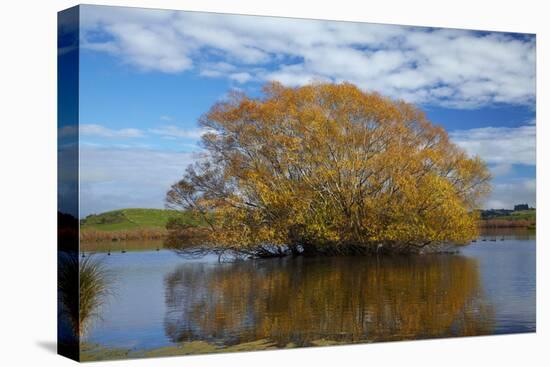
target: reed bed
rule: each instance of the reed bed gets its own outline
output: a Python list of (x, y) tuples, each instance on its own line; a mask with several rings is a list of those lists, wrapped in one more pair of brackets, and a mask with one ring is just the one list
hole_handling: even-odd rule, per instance
[(536, 224), (536, 220), (520, 219), (515, 220), (499, 219), (489, 219), (487, 220), (480, 221), (480, 228), (535, 228)]
[(140, 251), (159, 250), (164, 248), (164, 240), (130, 240), (126, 241), (114, 241), (116, 242), (108, 241), (86, 242), (80, 244), (80, 251), (84, 253), (113, 253), (127, 251)]
[(105, 231), (90, 229), (81, 230), (80, 235), (81, 243), (109, 241), (113, 242), (118, 241), (122, 241), (141, 240), (145, 241), (150, 240), (160, 240), (165, 238), (168, 233), (166, 229), (162, 228), (142, 228), (138, 229), (125, 230), (113, 231)]

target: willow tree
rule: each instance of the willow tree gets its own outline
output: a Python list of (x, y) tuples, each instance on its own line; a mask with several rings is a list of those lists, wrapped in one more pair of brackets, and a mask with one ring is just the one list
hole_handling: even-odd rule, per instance
[(207, 132), (201, 140), (207, 153), (203, 159), (188, 167), (182, 179), (171, 187), (166, 198), (168, 207), (189, 211), (205, 225), (193, 226), (172, 222), (170, 245), (178, 249), (199, 249), (219, 252), (228, 251), (255, 256), (294, 254), (342, 254), (423, 251), (450, 244), (464, 245), (477, 236), (476, 210), (480, 201), (489, 191), (490, 175), (485, 163), (478, 157), (472, 158), (450, 141), (444, 129), (431, 123), (422, 111), (410, 104), (363, 91), (351, 84), (318, 83), (290, 89), (276, 82), (264, 86), (262, 98), (253, 98), (241, 93), (234, 93), (225, 101), (217, 103), (198, 121)]

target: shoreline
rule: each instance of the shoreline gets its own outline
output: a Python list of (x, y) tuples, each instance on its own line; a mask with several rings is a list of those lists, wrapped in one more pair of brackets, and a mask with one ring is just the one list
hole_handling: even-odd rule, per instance
[[(154, 252), (171, 250), (169, 248), (165, 248), (163, 240), (131, 240), (127, 241), (86, 243), (80, 243), (80, 253), (96, 253), (100, 254), (134, 252)], [(504, 241), (509, 237), (516, 237), (518, 234), (534, 238), (535, 234), (535, 229), (511, 227), (503, 227), (499, 228), (484, 228), (485, 233), (481, 233), (479, 237), (472, 241), (467, 245), (458, 247), (466, 247), (476, 243), (487, 242), (487, 244), (494, 242), (499, 242)], [(449, 251), (444, 251), (441, 253), (449, 253)], [(454, 250), (459, 252), (459, 249)], [(523, 233), (516, 233), (520, 231)]]
[(81, 362), (114, 360), (132, 358), (152, 358), (157, 357), (225, 353), (259, 351), (317, 347), (342, 345), (349, 344), (360, 344), (373, 343), (368, 341), (363, 341), (352, 343), (335, 341), (323, 339), (314, 340), (305, 346), (299, 346), (291, 342), (283, 346), (277, 346), (277, 344), (267, 339), (262, 339), (255, 341), (242, 343), (230, 346), (224, 346), (199, 340), (195, 341), (185, 342), (175, 345), (153, 348), (149, 349), (145, 348), (136, 349), (130, 348), (108, 347), (92, 343), (82, 343), (80, 348)]
[[(164, 241), (168, 236), (168, 230), (148, 229), (134, 229), (136, 230), (116, 231), (102, 231), (94, 230), (94, 236), (90, 235), (90, 230), (82, 230), (80, 236), (80, 250), (86, 252), (99, 252), (132, 251), (155, 250), (164, 248)], [(495, 236), (494, 231), (500, 232), (495, 235), (511, 235), (503, 232), (513, 232), (520, 231), (535, 235), (536, 225), (534, 221), (529, 221), (529, 226), (524, 223), (513, 223), (518, 221), (512, 220), (504, 221), (498, 220), (498, 223), (486, 221), (490, 223), (483, 223), (479, 228), (480, 232), (478, 237), (475, 241), (480, 241), (484, 237), (488, 237)], [(101, 235), (97, 235), (100, 231)]]

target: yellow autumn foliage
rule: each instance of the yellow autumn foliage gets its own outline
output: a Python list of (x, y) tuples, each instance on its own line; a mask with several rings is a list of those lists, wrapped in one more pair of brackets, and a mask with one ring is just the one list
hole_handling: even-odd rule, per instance
[(291, 89), (275, 82), (264, 85), (263, 97), (253, 98), (241, 93), (232, 93), (228, 99), (215, 105), (200, 120), (201, 126), (209, 131), (202, 140), (207, 153), (203, 159), (188, 168), (182, 180), (172, 186), (167, 195), (167, 206), (192, 212), (209, 225), (199, 230), (201, 241), (177, 241), (178, 235), (192, 229), (182, 226), (175, 233), (174, 247), (185, 248), (190, 246), (224, 250), (232, 250), (259, 256), (272, 254), (301, 253), (349, 253), (421, 251), (447, 244), (463, 245), (477, 236), (476, 209), (490, 189), (490, 175), (485, 163), (477, 157), (472, 158), (450, 141), (444, 129), (431, 123), (422, 111), (410, 104), (363, 91), (351, 84), (316, 83)]

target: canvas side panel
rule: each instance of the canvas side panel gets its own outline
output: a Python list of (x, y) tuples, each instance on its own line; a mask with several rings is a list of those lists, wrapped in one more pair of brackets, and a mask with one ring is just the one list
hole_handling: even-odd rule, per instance
[(79, 7), (74, 7), (58, 13), (58, 153), (58, 302), (58, 353), (74, 360), (79, 360), (79, 281), (79, 137), (78, 131), (79, 105)]

